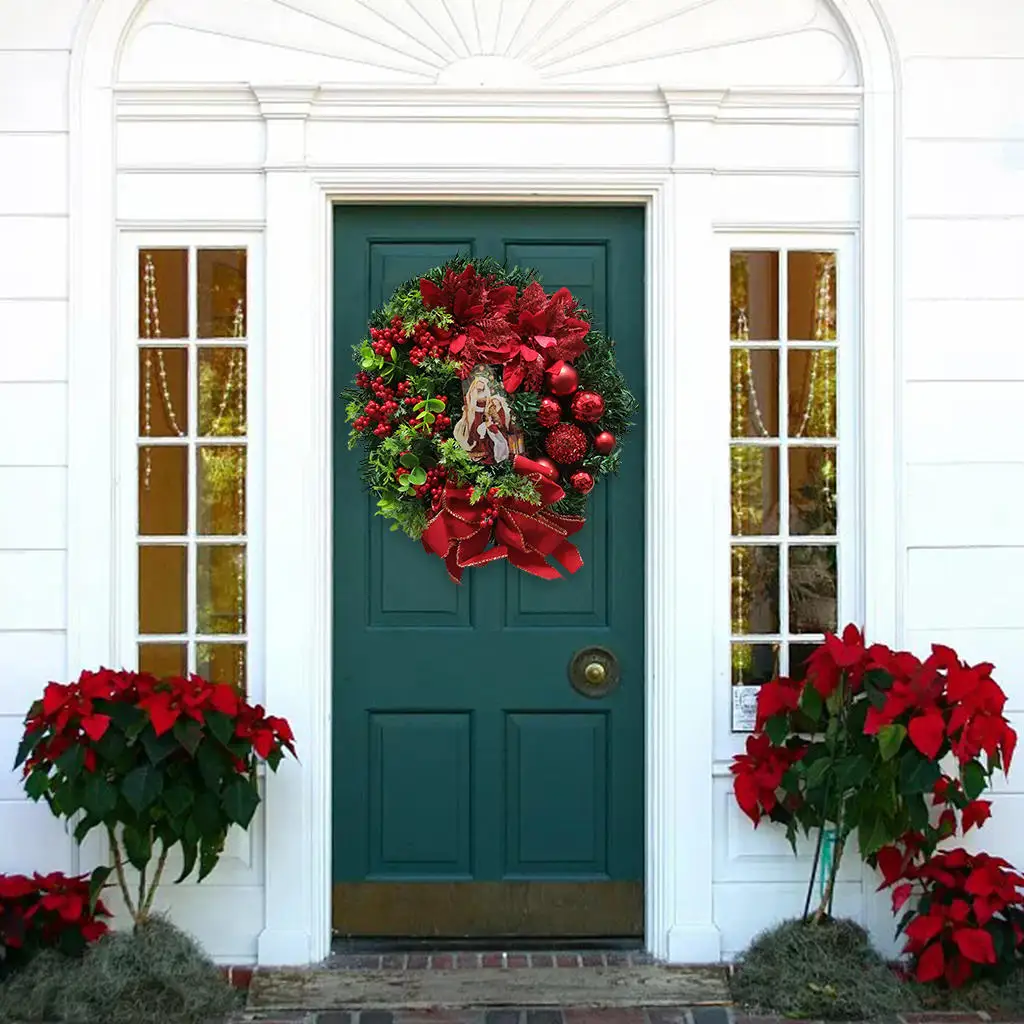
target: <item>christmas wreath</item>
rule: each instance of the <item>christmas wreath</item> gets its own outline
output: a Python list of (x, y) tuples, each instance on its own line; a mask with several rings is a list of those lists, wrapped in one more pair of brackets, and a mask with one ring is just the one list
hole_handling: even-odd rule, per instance
[(445, 561), (450, 575), (458, 583), (465, 568), (504, 558), (520, 569), (546, 579), (561, 578), (549, 559), (574, 573), (583, 561), (569, 538), (583, 527), (587, 497), (600, 477), (618, 470), (621, 442), (638, 407), (615, 363), (613, 342), (592, 327), (590, 314), (564, 287), (548, 295), (534, 271), (506, 267), (494, 260), (459, 257), (404, 284), (369, 319), (369, 337), (354, 348), (359, 370), (345, 396), (352, 431), (349, 446), (364, 445), (363, 479), (377, 498), (378, 512)]

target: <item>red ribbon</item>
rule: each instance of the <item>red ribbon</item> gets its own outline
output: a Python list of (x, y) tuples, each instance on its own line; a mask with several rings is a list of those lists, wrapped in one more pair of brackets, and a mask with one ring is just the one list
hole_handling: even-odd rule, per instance
[[(539, 464), (522, 456), (515, 456), (513, 471), (530, 479), (536, 486), (541, 499), (539, 505), (508, 497), (485, 498), (473, 504), (469, 501), (472, 489), (446, 484), (439, 507), (430, 519), (421, 539), (425, 550), (444, 559), (451, 579), (459, 583), (464, 569), (506, 558), (516, 567), (544, 579), (558, 579), (562, 576), (546, 559), (552, 558), (571, 574), (584, 565), (579, 550), (566, 538), (583, 528), (585, 519), (550, 512), (548, 507), (564, 498), (565, 491), (546, 475)], [(493, 536), (495, 544), (488, 548)]]

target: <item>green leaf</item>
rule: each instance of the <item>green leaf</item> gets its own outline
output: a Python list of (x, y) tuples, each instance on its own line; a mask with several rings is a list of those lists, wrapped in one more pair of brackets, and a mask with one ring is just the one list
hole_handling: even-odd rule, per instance
[(775, 715), (766, 722), (765, 730), (773, 745), (777, 746), (781, 746), (789, 734), (789, 723), (786, 715)]
[(222, 712), (210, 710), (205, 713), (205, 723), (210, 733), (222, 744), (226, 746), (230, 743), (234, 735), (235, 724), (232, 718)]
[(81, 773), (84, 767), (85, 751), (85, 746), (76, 743), (57, 758), (55, 764), (58, 771), (69, 779), (74, 779)]
[(260, 801), (258, 793), (253, 785), (242, 778), (238, 778), (225, 787), (222, 797), (222, 805), (227, 816), (230, 821), (247, 829), (251, 822)]
[(94, 911), (96, 904), (107, 881), (113, 870), (112, 866), (99, 866), (92, 871), (89, 880), (90, 906), (90, 911)]
[(200, 846), (200, 865), (198, 879), (199, 883), (210, 874), (216, 866), (225, 844), (227, 832), (223, 832), (218, 836), (208, 839), (204, 838)]
[(192, 806), (195, 798), (192, 789), (185, 785), (178, 784), (165, 789), (163, 795), (163, 803), (173, 817), (179, 817), (185, 814)]
[(152, 844), (149, 829), (140, 829), (130, 825), (125, 825), (122, 831), (122, 840), (127, 858), (134, 867), (141, 871), (146, 867), (152, 855)]
[(832, 767), (832, 763), (829, 757), (820, 757), (809, 766), (806, 776), (806, 784), (809, 789), (813, 789), (823, 784)]
[(203, 731), (201, 725), (192, 718), (179, 718), (173, 729), (173, 733), (178, 742), (191, 756), (195, 755), (197, 748), (203, 737)]
[(985, 772), (976, 760), (972, 760), (965, 765), (962, 771), (962, 777), (964, 792), (969, 801), (973, 801), (985, 790), (987, 783)]
[(879, 749), (883, 761), (891, 761), (899, 752), (907, 733), (906, 727), (897, 723), (883, 726), (879, 731), (878, 736)]
[(799, 704), (800, 709), (811, 719), (815, 722), (820, 718), (823, 708), (822, 698), (816, 689), (811, 685), (805, 685), (801, 694)]
[(174, 734), (173, 730), (165, 733), (158, 737), (152, 729), (147, 729), (142, 734), (142, 742), (148, 757), (152, 764), (157, 765), (179, 749), (179, 743)]
[(397, 351), (395, 347), (392, 347), (390, 351), (391, 362), (397, 362)]
[(871, 762), (861, 754), (856, 754), (842, 759), (837, 765), (836, 776), (838, 785), (842, 791), (862, 785), (867, 779), (871, 773), (872, 767)]
[(406, 468), (411, 469), (419, 465), (419, 459), (413, 452), (407, 452), (400, 457), (400, 465)]
[(139, 722), (145, 723), (147, 719), (145, 713), (136, 706), (119, 702), (103, 702), (102, 710), (98, 705), (97, 709), (109, 715), (115, 725), (123, 732), (127, 732), (134, 728)]
[(941, 776), (941, 772), (937, 764), (914, 752), (904, 754), (900, 761), (900, 788), (905, 795), (920, 793), (931, 792), (935, 784)]
[(426, 482), (427, 476), (425, 469), (419, 465), (408, 474), (408, 479), (413, 486), (420, 486)]
[(102, 823), (97, 819), (87, 813), (77, 824), (74, 830), (73, 835), (76, 842), (81, 844), (90, 831)]
[(37, 801), (48, 789), (50, 782), (47, 769), (41, 766), (33, 770), (25, 780), (23, 785), (26, 793), (30, 799)]
[(870, 856), (887, 844), (889, 840), (889, 833), (884, 820), (881, 816), (871, 816), (861, 821), (858, 830), (858, 841), (862, 857)]
[(446, 403), (438, 399), (431, 399), (426, 402), (426, 407), (428, 411), (435, 413), (443, 412)]
[(200, 837), (204, 839), (210, 839), (224, 831), (224, 817), (217, 799), (213, 792), (203, 792), (197, 797), (194, 804), (191, 819), (195, 824)]
[(104, 777), (98, 773), (92, 773), (85, 780), (82, 797), (83, 806), (90, 815), (101, 820), (114, 811), (117, 805), (118, 795), (116, 787)]
[(128, 773), (122, 784), (121, 791), (127, 803), (137, 814), (141, 814), (161, 793), (163, 786), (163, 778), (161, 774), (153, 765), (143, 764)]
[(911, 828), (917, 831), (923, 831), (927, 828), (929, 821), (929, 809), (924, 798), (920, 793), (904, 797)]
[(13, 767), (15, 769), (21, 766), (27, 759), (38, 744), (45, 734), (45, 729), (38, 729), (25, 733), (20, 742), (16, 754), (16, 758)]
[(218, 790), (226, 769), (225, 756), (222, 749), (207, 741), (200, 744), (196, 757), (196, 761), (204, 782), (211, 790)]
[(423, 424), (429, 427), (433, 425), (436, 419), (435, 414), (428, 412), (424, 412), (421, 417)]
[(187, 840), (183, 837), (180, 841), (183, 855), (183, 867), (181, 872), (176, 880), (176, 884), (179, 884), (189, 876), (193, 870), (198, 856), (198, 842)]

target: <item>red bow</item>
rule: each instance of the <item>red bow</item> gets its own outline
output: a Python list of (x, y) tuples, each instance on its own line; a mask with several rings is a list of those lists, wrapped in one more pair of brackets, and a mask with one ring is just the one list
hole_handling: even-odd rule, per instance
[[(530, 479), (540, 492), (540, 504), (533, 504), (510, 497), (484, 498), (474, 504), (470, 502), (471, 489), (446, 484), (440, 505), (429, 521), (421, 539), (425, 550), (445, 559), (449, 574), (456, 583), (461, 582), (463, 569), (506, 558), (518, 568), (545, 579), (561, 579), (559, 571), (546, 562), (550, 556), (572, 574), (583, 565), (579, 550), (565, 538), (583, 528), (585, 519), (552, 513), (547, 507), (564, 498), (564, 490), (546, 475), (538, 463), (517, 455), (513, 464), (515, 472)], [(488, 548), (493, 536), (496, 543)]]

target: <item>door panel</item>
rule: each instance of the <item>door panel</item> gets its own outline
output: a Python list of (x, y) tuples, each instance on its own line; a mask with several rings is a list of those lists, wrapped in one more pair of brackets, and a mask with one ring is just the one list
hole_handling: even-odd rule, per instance
[[(358, 454), (347, 449), (348, 425), (337, 415), (334, 438), (334, 923), (345, 934), (406, 935), (628, 935), (642, 932), (643, 810), (643, 439), (640, 424), (630, 436), (621, 477), (602, 482), (590, 500), (587, 525), (575, 538), (586, 562), (578, 573), (560, 581), (542, 581), (499, 562), (468, 571), (460, 586), (449, 581), (443, 563), (379, 518), (358, 477)], [(335, 210), (335, 391), (346, 385), (353, 371), (350, 348), (365, 336), (367, 315), (406, 280), (462, 251), (537, 268), (546, 289), (568, 286), (618, 342), (618, 358), (631, 387), (642, 401), (644, 297), (643, 210), (623, 207), (352, 207)], [(595, 644), (613, 651), (622, 665), (621, 685), (605, 697), (591, 700), (572, 689), (566, 669), (576, 650)]]

